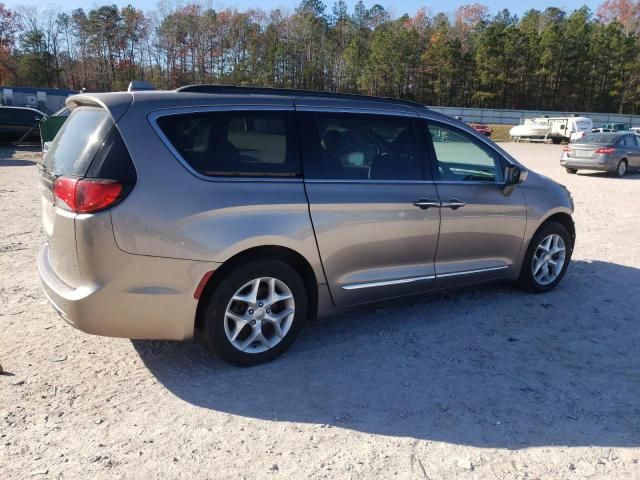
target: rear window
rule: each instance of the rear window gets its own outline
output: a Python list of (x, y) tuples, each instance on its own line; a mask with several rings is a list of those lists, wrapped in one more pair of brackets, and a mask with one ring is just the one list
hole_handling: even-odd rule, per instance
[(173, 115), (160, 117), (156, 122), (170, 143), (189, 166), (201, 174), (209, 176), (279, 176), (290, 177), (301, 176), (301, 171), (298, 148), (296, 141), (293, 112), (277, 111), (235, 111), (219, 112), (215, 111)]
[(602, 134), (590, 134), (583, 137), (575, 141), (574, 143), (581, 144), (600, 144), (607, 145), (615, 143), (619, 137), (618, 135)]
[(114, 124), (110, 115), (106, 110), (96, 107), (79, 107), (74, 109), (56, 136), (43, 160), (44, 167), (56, 175), (84, 176), (88, 169), (96, 153)]

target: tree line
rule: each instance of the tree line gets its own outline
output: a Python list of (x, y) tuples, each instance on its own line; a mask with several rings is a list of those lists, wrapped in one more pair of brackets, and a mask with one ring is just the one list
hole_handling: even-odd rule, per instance
[(543, 11), (531, 9), (519, 17), (506, 10), (491, 15), (487, 7), (476, 3), (460, 7), (451, 14), (433, 14), (424, 8), (411, 15), (392, 16), (381, 4), (368, 7), (360, 0), (350, 12), (344, 0), (338, 0), (329, 8), (320, 0), (304, 0), (292, 11), (251, 9), (243, 12), (231, 9), (216, 10), (197, 3), (176, 7), (161, 2), (155, 11), (145, 12), (130, 5), (121, 9), (114, 5), (63, 12), (35, 7), (8, 8), (0, 3), (0, 85), (53, 87), (97, 91), (124, 90), (132, 79), (146, 80), (159, 88), (171, 88), (192, 83), (212, 83), (326, 90), (405, 98), (431, 105), (633, 113), (640, 113), (640, 0), (606, 0), (594, 13), (586, 6), (571, 12), (551, 7)]

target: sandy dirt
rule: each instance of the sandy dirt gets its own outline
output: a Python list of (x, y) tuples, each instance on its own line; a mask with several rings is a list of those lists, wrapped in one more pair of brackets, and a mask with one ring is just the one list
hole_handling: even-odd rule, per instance
[(558, 289), (545, 295), (530, 295), (503, 284), (437, 294), (362, 308), (309, 326), (287, 355), (270, 364), (249, 369), (232, 368), (209, 354), (200, 343), (132, 341), (88, 336), (63, 323), (47, 303), (38, 285), (35, 258), (42, 239), (34, 153), (4, 149), (0, 153), (0, 360), (6, 372), (0, 376), (0, 478), (142, 479), (386, 478), (417, 479), (492, 478), (517, 479), (640, 478), (640, 173), (621, 180), (599, 173), (567, 175), (558, 163), (562, 146), (506, 143), (506, 148), (528, 166), (567, 185), (575, 197), (578, 238), (572, 266)]

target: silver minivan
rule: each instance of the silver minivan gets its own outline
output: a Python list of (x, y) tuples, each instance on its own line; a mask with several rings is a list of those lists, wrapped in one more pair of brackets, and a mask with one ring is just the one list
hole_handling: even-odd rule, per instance
[(76, 95), (66, 101), (72, 112), (46, 154), (39, 172), (45, 239), (37, 262), (46, 297), (66, 321), (83, 331), (100, 335), (147, 339), (189, 339), (199, 330), (222, 359), (237, 365), (251, 365), (271, 360), (289, 347), (307, 320), (322, 317), (345, 307), (406, 295), (494, 280), (513, 280), (532, 292), (547, 292), (560, 282), (570, 262), (575, 239), (570, 192), (547, 178), (528, 171), (497, 145), (455, 119), (410, 102), (369, 97), (302, 91), (196, 85), (175, 90)]

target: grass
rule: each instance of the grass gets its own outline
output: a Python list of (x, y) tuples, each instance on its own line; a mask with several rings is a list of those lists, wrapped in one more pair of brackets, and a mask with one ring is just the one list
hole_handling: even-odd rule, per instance
[(493, 132), (490, 138), (496, 142), (506, 142), (510, 141), (509, 131), (515, 125), (507, 125), (489, 124), (489, 126), (493, 131)]

